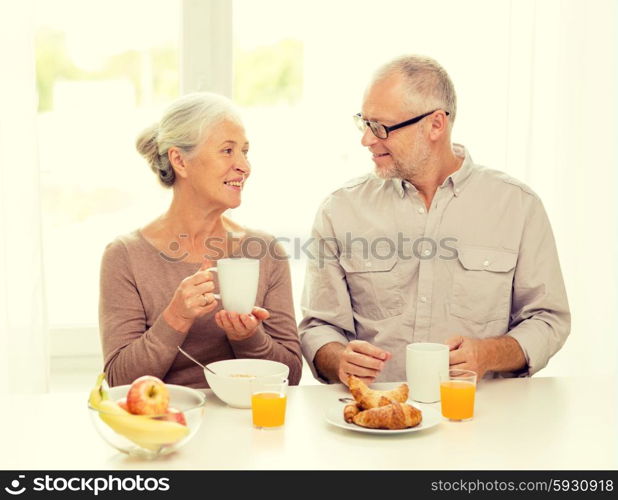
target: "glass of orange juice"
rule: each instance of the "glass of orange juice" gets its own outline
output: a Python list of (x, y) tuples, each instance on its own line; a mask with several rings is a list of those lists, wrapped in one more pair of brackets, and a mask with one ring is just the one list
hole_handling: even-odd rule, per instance
[(279, 381), (275, 381), (271, 378), (265, 379), (256, 378), (251, 381), (252, 397), (252, 418), (254, 427), (261, 429), (275, 429), (284, 425), (286, 409), (288, 380), (284, 379)]
[(476, 389), (477, 375), (474, 371), (459, 369), (450, 369), (447, 375), (442, 375), (440, 384), (441, 406), (442, 415), (452, 421), (463, 421), (472, 419), (474, 414), (475, 391)]

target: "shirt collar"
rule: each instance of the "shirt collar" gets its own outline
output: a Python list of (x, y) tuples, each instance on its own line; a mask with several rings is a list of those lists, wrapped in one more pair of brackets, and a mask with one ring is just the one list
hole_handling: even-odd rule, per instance
[(417, 191), (415, 186), (409, 182), (400, 178), (392, 178), (391, 181), (398, 195), (402, 198), (404, 198), (408, 190), (413, 191)]
[[(452, 148), (457, 157), (463, 157), (463, 162), (459, 169), (448, 176), (444, 181), (441, 187), (452, 185), (455, 196), (459, 195), (470, 177), (472, 171), (473, 161), (467, 149), (462, 145), (454, 143)], [(416, 192), (417, 188), (411, 183), (400, 178), (392, 178), (391, 182), (396, 191), (402, 199), (408, 191)]]
[(445, 179), (443, 186), (447, 185), (447, 183), (452, 184), (454, 195), (458, 196), (464, 188), (470, 178), (472, 171), (473, 161), (467, 149), (463, 145), (457, 144), (453, 144), (453, 150), (457, 157), (463, 157), (463, 161), (459, 169), (454, 172)]

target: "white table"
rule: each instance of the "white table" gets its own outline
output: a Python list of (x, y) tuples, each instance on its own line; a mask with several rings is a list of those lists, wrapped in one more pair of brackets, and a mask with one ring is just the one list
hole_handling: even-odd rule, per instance
[[(231, 409), (219, 401), (210, 390), (206, 392), (208, 400), (202, 426), (193, 440), (175, 454), (152, 461), (137, 460), (119, 453), (102, 441), (89, 420), (86, 407), (87, 394), (53, 394), (34, 396), (10, 396), (5, 399), (0, 416), (3, 438), (0, 469), (40, 469), (370, 469), (618, 469), (616, 390), (615, 379), (530, 378), (487, 381), (480, 385), (477, 394), (476, 416), (472, 421), (460, 423), (445, 421), (426, 431), (386, 436), (352, 432), (329, 425), (322, 416), (325, 408), (347, 393), (343, 386), (298, 386), (289, 389), (287, 422), (282, 430), (260, 431), (252, 427), (250, 410)], [(394, 384), (377, 384), (378, 388), (390, 387)]]

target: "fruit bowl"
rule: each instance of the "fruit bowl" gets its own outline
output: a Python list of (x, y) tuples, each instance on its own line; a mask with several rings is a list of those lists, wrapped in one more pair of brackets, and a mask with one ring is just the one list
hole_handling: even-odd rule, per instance
[[(103, 406), (96, 408), (89, 402), (89, 411), (91, 419), (98, 432), (105, 441), (118, 450), (131, 456), (150, 459), (169, 454), (177, 450), (193, 438), (202, 422), (206, 398), (203, 393), (191, 388), (177, 385), (166, 384), (169, 394), (169, 406), (179, 412), (171, 412), (161, 415), (135, 415), (127, 413), (122, 414), (113, 408), (109, 409)], [(117, 402), (123, 400), (127, 395), (130, 385), (109, 388), (107, 393), (109, 400)]]

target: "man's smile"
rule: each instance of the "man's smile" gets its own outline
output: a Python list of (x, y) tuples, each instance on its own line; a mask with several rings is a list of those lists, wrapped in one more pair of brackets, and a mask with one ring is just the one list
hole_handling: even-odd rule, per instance
[(372, 150), (372, 160), (377, 163), (391, 156), (390, 153), (384, 152), (373, 152)]

